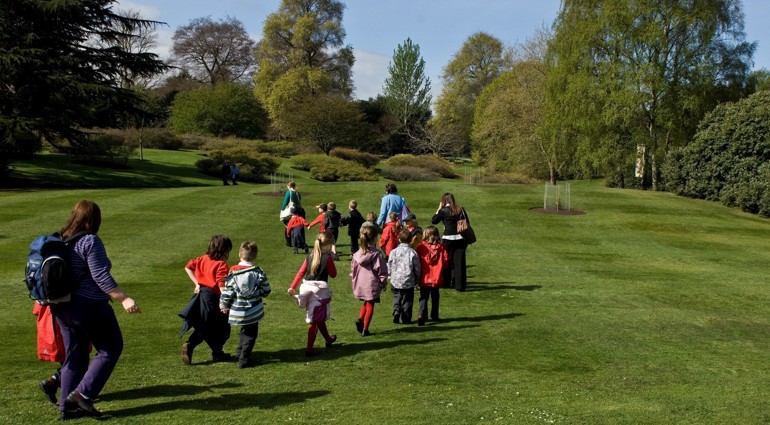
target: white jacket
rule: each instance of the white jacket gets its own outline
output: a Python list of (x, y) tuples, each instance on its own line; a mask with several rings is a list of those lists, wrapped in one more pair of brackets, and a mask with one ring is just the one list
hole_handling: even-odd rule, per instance
[(330, 316), (330, 303), (332, 296), (332, 290), (326, 281), (303, 280), (299, 288), (299, 292), (295, 297), (299, 307), (306, 309), (306, 323), (314, 323), (321, 320), (328, 320)]

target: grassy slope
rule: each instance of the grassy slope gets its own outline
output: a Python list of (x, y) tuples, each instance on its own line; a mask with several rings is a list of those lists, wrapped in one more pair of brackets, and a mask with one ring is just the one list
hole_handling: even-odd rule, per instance
[[(277, 215), (280, 202), (269, 185), (220, 186), (216, 180), (195, 177), (193, 172), (182, 180), (203, 186), (137, 190), (119, 189), (0, 192), (0, 284), (7, 295), (0, 313), (2, 399), (7, 402), (0, 414), (1, 423), (34, 423), (52, 420), (57, 412), (39, 394), (35, 384), (53, 369), (35, 360), (33, 315), (21, 281), (27, 245), (36, 234), (58, 228), (77, 199), (94, 198), (101, 205), (105, 220), (100, 234), (114, 263), (114, 276), (144, 309), (140, 316), (117, 311), (127, 345), (123, 356), (98, 405), (121, 423), (160, 423), (223, 422), (379, 424), (465, 423), (762, 423), (770, 420), (765, 401), (770, 373), (770, 327), (766, 267), (770, 259), (770, 222), (710, 203), (679, 198), (668, 194), (606, 189), (596, 182), (574, 182), (572, 206), (589, 211), (588, 215), (567, 217), (539, 215), (527, 211), (541, 202), (541, 186), (465, 186), (460, 180), (398, 185), (424, 227), (443, 192), (450, 189), (467, 208), (480, 241), (469, 250), (469, 292), (442, 291), (442, 322), (421, 328), (394, 325), (389, 321), (390, 293), (377, 305), (370, 339), (356, 336), (353, 324), (360, 304), (350, 296), (347, 256), (338, 265), (331, 331), (338, 334), (341, 345), (308, 362), (302, 354), (306, 334), (302, 313), (284, 294), (302, 259), (282, 246)], [(256, 348), (262, 366), (239, 371), (234, 364), (199, 364), (210, 358), (203, 346), (195, 354), (193, 367), (184, 367), (179, 359), (178, 313), (192, 290), (182, 269), (187, 259), (202, 254), (210, 234), (228, 233), (236, 243), (252, 238), (260, 242), (259, 262), (274, 286)], [(317, 183), (295, 172), (306, 205), (333, 200), (342, 206), (354, 197), (364, 212), (378, 209), (383, 183)], [(158, 153), (172, 170), (191, 157), (168, 158)], [(227, 346), (231, 351), (237, 343), (237, 328)], [(339, 251), (348, 253), (346, 236)]]

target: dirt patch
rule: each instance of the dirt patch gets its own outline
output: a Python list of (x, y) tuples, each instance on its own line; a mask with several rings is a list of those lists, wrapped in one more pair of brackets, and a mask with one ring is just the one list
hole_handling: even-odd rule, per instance
[(576, 209), (572, 209), (568, 210), (562, 209), (557, 210), (555, 209), (548, 209), (548, 210), (541, 208), (530, 208), (529, 211), (542, 214), (557, 215), (572, 216), (579, 215), (583, 215), (588, 212), (582, 210)]

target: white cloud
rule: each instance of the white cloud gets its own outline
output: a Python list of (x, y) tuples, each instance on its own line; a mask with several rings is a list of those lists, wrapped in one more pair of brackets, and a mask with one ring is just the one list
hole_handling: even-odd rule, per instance
[(364, 99), (373, 98), (382, 93), (382, 89), (385, 80), (388, 74), (388, 68), (391, 58), (377, 53), (368, 52), (364, 50), (354, 49), (354, 53), (356, 60), (353, 67), (353, 79), (355, 87), (355, 91), (354, 96), (359, 99)]
[(117, 6), (114, 10), (120, 9), (123, 10), (127, 10), (138, 11), (143, 19), (152, 20), (156, 20), (160, 15), (160, 11), (157, 7), (153, 6), (146, 5), (128, 0), (117, 0)]

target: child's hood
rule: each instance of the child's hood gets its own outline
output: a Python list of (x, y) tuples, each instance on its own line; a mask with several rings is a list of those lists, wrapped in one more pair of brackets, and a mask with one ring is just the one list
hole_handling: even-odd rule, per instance
[(360, 265), (365, 267), (371, 264), (374, 260), (376, 256), (374, 251), (370, 247), (366, 252), (362, 254), (360, 250), (355, 253), (352, 258), (352, 261)]
[(442, 250), (443, 246), (437, 243), (435, 244), (430, 244), (423, 242), (423, 244), (427, 249), (427, 255), (426, 257), (427, 263), (433, 265), (441, 263), (442, 254)]

